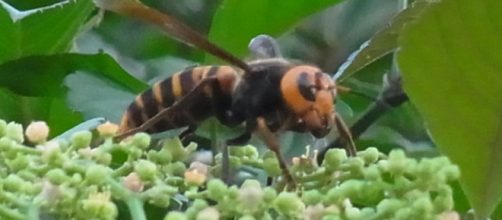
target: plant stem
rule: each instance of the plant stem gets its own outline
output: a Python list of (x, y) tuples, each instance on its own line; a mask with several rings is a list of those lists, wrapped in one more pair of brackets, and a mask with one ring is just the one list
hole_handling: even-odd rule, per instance
[(144, 202), (139, 199), (132, 196), (126, 198), (125, 201), (130, 211), (131, 217), (132, 220), (145, 220), (147, 219), (145, 214), (144, 212), (143, 203)]
[(143, 205), (143, 201), (131, 191), (124, 187), (119, 183), (115, 180), (111, 178), (108, 178), (107, 182), (109, 185), (113, 194), (118, 197), (123, 199), (123, 200), (127, 205), (129, 209), (131, 215), (131, 219), (134, 220), (147, 220), (146, 215), (144, 211)]
[(26, 219), (29, 220), (39, 220), (39, 206), (37, 202), (33, 202), (28, 205), (26, 215), (27, 213)]

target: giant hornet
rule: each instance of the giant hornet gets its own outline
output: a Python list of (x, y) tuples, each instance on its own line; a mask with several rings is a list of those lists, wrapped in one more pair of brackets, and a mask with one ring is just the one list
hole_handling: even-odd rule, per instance
[(246, 128), (244, 133), (237, 137), (227, 141), (227, 145), (239, 145), (247, 142), (253, 133), (262, 138), (270, 150), (274, 152), (278, 158), (286, 179), (293, 181), (281, 152), (275, 133), (281, 131), (310, 132), (314, 137), (321, 138), (328, 134), (335, 125), (343, 136), (350, 140), (346, 148), (349, 155), (355, 155), (355, 148), (349, 131), (335, 111), (333, 101), (336, 96), (336, 85), (330, 76), (314, 65), (292, 62), (282, 58), (276, 42), (272, 38), (265, 35), (258, 36), (251, 41), (249, 48), (259, 59), (249, 62), (244, 62), (210, 42), (200, 34), (168, 15), (147, 7), (136, 1), (123, 1), (103, 0), (97, 3), (106, 9), (154, 23), (181, 40), (192, 44), (228, 62), (234, 66), (201, 66), (187, 69), (155, 84), (149, 89), (138, 95), (121, 118), (118, 139), (140, 131), (153, 133), (188, 126), (181, 136), (193, 133), (200, 122), (214, 116), (224, 125), (233, 127), (244, 123)]

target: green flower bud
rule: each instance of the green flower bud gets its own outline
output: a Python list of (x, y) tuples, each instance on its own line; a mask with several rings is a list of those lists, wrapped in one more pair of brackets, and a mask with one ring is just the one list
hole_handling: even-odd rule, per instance
[(353, 207), (347, 207), (345, 210), (345, 215), (347, 219), (361, 219), (362, 215), (362, 214), (359, 208)]
[(71, 177), (70, 182), (74, 184), (78, 184), (82, 182), (83, 178), (81, 174), (79, 173), (74, 173)]
[(34, 184), (30, 182), (26, 181), (24, 181), (22, 185), (20, 187), (20, 192), (21, 192), (27, 195), (33, 195), (33, 196), (39, 193), (40, 191), (40, 187), (38, 187)]
[(163, 220), (185, 220), (189, 219), (187, 217), (184, 213), (177, 211), (171, 211), (167, 213), (167, 214)]
[(405, 171), (403, 171), (407, 174), (415, 175), (418, 166), (418, 162), (415, 159), (407, 158), (405, 163), (406, 163)]
[(260, 220), (273, 220), (273, 219), (270, 213), (269, 212), (265, 212), (261, 217), (260, 215)]
[(454, 203), (452, 195), (452, 190), (449, 185), (445, 185), (441, 186), (438, 192), (438, 194), (434, 199), (433, 203), (435, 212), (440, 213), (452, 210), (454, 205)]
[(272, 154), (273, 155), (264, 155), (263, 163), (263, 167), (269, 176), (276, 177), (282, 175), (282, 171), (280, 167), (279, 163), (276, 157)]
[(423, 196), (419, 198), (415, 200), (414, 200), (411, 207), (414, 218), (412, 219), (429, 219), (430, 216), (433, 211), (433, 205), (428, 196)]
[(219, 153), (215, 155), (213, 161), (214, 159), (215, 164), (222, 164), (222, 153)]
[(165, 164), (169, 164), (172, 160), (172, 156), (170, 152), (165, 149), (161, 149), (160, 151), (150, 150), (147, 155), (147, 158), (152, 161), (156, 162), (156, 163), (164, 165)]
[(51, 183), (55, 185), (59, 185), (67, 180), (68, 180), (68, 176), (66, 174), (62, 169), (56, 168), (57, 169), (53, 169), (47, 172), (45, 176)]
[(243, 148), (245, 152), (245, 156), (252, 159), (257, 159), (259, 157), (259, 153), (256, 147), (255, 147), (251, 145), (247, 145), (243, 147), (241, 148)]
[(254, 179), (246, 179), (241, 186), (241, 188), (251, 187), (260, 188), (261, 188), (261, 185), (259, 181)]
[(311, 190), (307, 191), (304, 191), (302, 196), (303, 202), (304, 200), (305, 205), (315, 205), (322, 202), (323, 198), (324, 195), (320, 192), (317, 190)]
[(201, 199), (197, 199), (193, 201), (192, 207), (198, 210), (201, 210), (207, 207), (208, 207), (208, 205), (206, 201)]
[(415, 218), (415, 216), (412, 209), (408, 207), (403, 207), (398, 210), (395, 211), (395, 217), (392, 219), (400, 220), (417, 219), (424, 219), (422, 218)]
[(183, 161), (187, 159), (188, 154), (184, 148), (183, 145), (179, 139), (180, 138), (172, 138), (170, 139), (166, 139), (163, 145), (163, 149), (167, 150), (171, 154), (173, 159), (176, 161)]
[(403, 202), (397, 199), (383, 199), (377, 206), (377, 216), (380, 216), (382, 220), (383, 219), (391, 219), (396, 211), (401, 209), (403, 205)]
[(1, 139), (0, 137), (0, 150), (1, 152), (5, 152), (9, 151), (16, 146), (16, 142), (12, 140), (11, 139), (6, 137), (2, 137)]
[(394, 192), (398, 194), (402, 194), (407, 192), (413, 188), (418, 186), (416, 186), (417, 181), (413, 182), (403, 176), (398, 176), (394, 178), (393, 189)]
[(345, 219), (340, 216), (341, 215), (333, 214), (327, 214), (321, 219), (324, 220), (343, 220)]
[(239, 192), (239, 199), (242, 212), (250, 214), (256, 212), (262, 202), (264, 193), (259, 182), (257, 180), (247, 179), (243, 184), (240, 189)]
[(197, 150), (197, 146), (198, 146), (196, 143), (192, 142), (190, 143), (189, 144), (189, 145), (185, 147), (185, 151), (187, 155), (188, 155), (196, 151)]
[(327, 194), (326, 201), (330, 204), (338, 204), (342, 202), (346, 197), (355, 198), (360, 194), (364, 186), (364, 182), (360, 180), (355, 179), (351, 179), (342, 183), (337, 187), (330, 189)]
[(64, 152), (67, 151), (70, 145), (69, 141), (65, 139), (60, 139), (56, 142), (59, 144), (59, 148)]
[(86, 159), (90, 159), (94, 156), (96, 149), (94, 149), (94, 150), (89, 147), (84, 148), (80, 149), (77, 151), (79, 155)]
[(85, 179), (89, 184), (94, 184), (99, 185), (105, 182), (109, 176), (109, 168), (101, 165), (92, 165), (86, 170)]
[(451, 165), (449, 165), (443, 168), (443, 170), (445, 177), (446, 181), (452, 181), (457, 180), (460, 176), (460, 170), (458, 166), (449, 164)]
[[(57, 186), (57, 190), (55, 194), (56, 195), (52, 195), (53, 199), (55, 196), (57, 200), (56, 202), (60, 202), (63, 204), (75, 204), (75, 200), (77, 197), (77, 195), (81, 196), (80, 195), (76, 189), (65, 186), (65, 184), (64, 184)], [(48, 192), (51, 193), (55, 193), (53, 192)]]
[(353, 192), (354, 195), (351, 195), (351, 198), (354, 203), (365, 206), (374, 206), (378, 204), (384, 197), (385, 199), (385, 187), (384, 183), (380, 182), (370, 182), (365, 181), (361, 182), (360, 190), (357, 192)]
[(15, 158), (12, 160), (6, 160), (6, 163), (12, 171), (19, 171), (24, 169), (28, 167), (30, 160), (26, 155), (19, 153), (17, 153)]
[(151, 141), (151, 137), (147, 134), (142, 132), (135, 134), (132, 139), (132, 145), (139, 148), (140, 149), (147, 149), (149, 146)]
[(379, 151), (374, 147), (370, 147), (366, 149), (366, 150), (358, 152), (358, 156), (364, 160), (365, 164), (370, 164), (375, 163), (378, 159), (379, 155)]
[(263, 190), (263, 197), (265, 202), (269, 204), (270, 203), (274, 201), (277, 196), (277, 194), (276, 190), (270, 187), (265, 187)]
[(149, 202), (154, 205), (160, 207), (168, 207), (170, 203), (170, 201), (173, 195), (178, 192), (177, 188), (167, 185), (166, 185), (160, 184), (162, 185), (157, 185), (145, 192), (145, 194), (147, 197)]
[(16, 174), (20, 177), (25, 180), (33, 182), (39, 181), (38, 180), (39, 177), (33, 172), (29, 170), (25, 169), (26, 170), (21, 170)]
[(211, 179), (207, 184), (208, 199), (209, 198), (217, 201), (220, 200), (226, 195), (227, 191), (227, 187), (225, 183), (219, 179)]
[(143, 154), (143, 150), (138, 148), (129, 148), (127, 151), (128, 156), (129, 154), (129, 159), (131, 160), (135, 160), (141, 158)]
[(79, 149), (85, 148), (89, 146), (91, 142), (92, 138), (92, 133), (89, 131), (80, 131), (75, 133), (74, 133), (71, 138), (71, 142), (73, 147), (78, 150)]
[(2, 137), (6, 135), (7, 125), (7, 124), (4, 120), (0, 120), (0, 137)]
[(408, 161), (403, 150), (397, 149), (399, 150), (392, 150), (389, 154), (388, 164), (389, 172), (394, 175), (402, 175), (405, 171), (407, 168), (407, 163)]
[(12, 149), (2, 152), (3, 155), (2, 156), (7, 160), (14, 160), (18, 154), (17, 150), (14, 148), (16, 148), (16, 144), (15, 144), (13, 149)]
[(239, 195), (239, 187), (238, 189), (235, 185), (230, 187), (229, 187), (227, 191), (227, 197), (232, 200), (237, 199), (238, 199)]
[(89, 198), (82, 201), (82, 214), (86, 216), (90, 219), (116, 219), (118, 214), (118, 210), (114, 203), (110, 201), (110, 193), (96, 193), (90, 195)]
[(24, 141), (23, 128), (21, 124), (11, 122), (7, 124), (5, 132), (6, 134), (5, 136), (17, 142), (18, 143), (23, 143)]
[(350, 157), (346, 162), (343, 167), (347, 169), (350, 173), (351, 174), (356, 176), (359, 177), (365, 175), (363, 174), (364, 166), (364, 162), (361, 158), (355, 157)]
[(138, 160), (134, 165), (134, 169), (135, 171), (140, 177), (143, 181), (150, 181), (155, 179), (157, 174), (157, 165), (147, 160)]
[(186, 165), (182, 162), (178, 162), (171, 163), (166, 166), (166, 171), (171, 174), (175, 176), (184, 176), (184, 174), (186, 171)]
[(111, 163), (112, 159), (112, 155), (111, 154), (106, 152), (99, 151), (94, 154), (94, 159), (95, 157), (96, 162), (107, 166)]
[(51, 141), (44, 143), (44, 145), (42, 145), (37, 146), (42, 150), (42, 158), (44, 162), (55, 167), (59, 167), (64, 163), (65, 159), (62, 153), (58, 142), (56, 141)]
[(377, 162), (377, 166), (380, 171), (380, 172), (382, 175), (389, 172), (389, 164), (388, 160), (381, 160)]
[(65, 171), (67, 173), (85, 173), (87, 169), (87, 167), (83, 166), (76, 162), (71, 160), (68, 160), (63, 163), (62, 167)]
[(380, 170), (379, 170), (377, 165), (373, 164), (369, 165), (371, 166), (366, 167), (363, 171), (363, 175), (365, 180), (374, 181), (382, 180), (380, 179), (382, 178), (381, 175)]
[(340, 165), (344, 161), (347, 159), (346, 151), (343, 149), (331, 149), (326, 152), (324, 160), (322, 164), (326, 167), (328, 171), (333, 171), (337, 169)]
[(241, 217), (237, 220), (256, 220), (256, 218), (250, 215), (245, 215)]
[(246, 155), (246, 151), (244, 146), (240, 146), (242, 147), (229, 147), (229, 153), (232, 157), (233, 156), (241, 158), (239, 157), (245, 157)]
[(220, 214), (219, 212), (216, 208), (212, 207), (206, 207), (197, 214), (196, 219), (197, 220), (219, 220), (220, 216)]
[(21, 189), (25, 181), (17, 175), (13, 174), (10, 174), (5, 178), (3, 182), (4, 186), (5, 189), (9, 191), (21, 191)]
[(305, 206), (301, 200), (295, 193), (285, 192), (281, 192), (274, 201), (274, 209), (279, 213), (286, 216), (293, 217), (300, 217), (303, 212), (305, 208)]
[(370, 207), (366, 207), (361, 209), (360, 210), (360, 219), (370, 219), (375, 216), (375, 214), (376, 212), (374, 208)]
[(239, 157), (234, 156), (230, 156), (229, 159), (229, 163), (231, 167), (240, 167), (242, 165), (241, 158)]

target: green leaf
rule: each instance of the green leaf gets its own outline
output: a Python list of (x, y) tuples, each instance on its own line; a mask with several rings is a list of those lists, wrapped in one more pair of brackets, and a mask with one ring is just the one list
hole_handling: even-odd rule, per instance
[(339, 69), (335, 75), (338, 79), (339, 83), (349, 78), (353, 74), (366, 67), (372, 63), (382, 58), (386, 55), (395, 51), (398, 46), (398, 38), (405, 25), (412, 21), (416, 20), (423, 11), (428, 7), (430, 3), (426, 1), (417, 1), (410, 7), (400, 12), (397, 16), (392, 19), (391, 23), (375, 34), (370, 40), (366, 42), (356, 51), (355, 51)]
[(18, 11), (3, 1), (0, 1), (0, 22), (2, 25), (2, 33), (0, 37), (0, 63), (26, 56), (35, 55), (45, 55), (58, 53), (68, 51), (75, 36), (94, 8), (92, 1), (86, 0), (78, 0), (76, 1), (68, 1), (32, 10), (24, 11)]
[(260, 34), (266, 34), (275, 36), (284, 32), (305, 17), (329, 6), (334, 5), (341, 1), (337, 0), (319, 0), (315, 1), (303, 0), (273, 0), (275, 1), (263, 0), (246, 1), (240, 0), (225, 0), (219, 8), (214, 16), (211, 30), (209, 34), (209, 39), (238, 56), (242, 56), (247, 54), (247, 45), (252, 38)]
[(0, 118), (10, 121), (15, 121), (24, 125), (28, 125), (31, 121), (38, 120), (46, 121), (51, 128), (50, 135), (53, 136), (58, 134), (73, 126), (81, 120), (81, 116), (67, 108), (63, 98), (39, 97), (28, 97), (16, 94), (6, 89), (0, 88), (0, 103), (2, 103), (2, 108), (0, 108)]
[(85, 119), (88, 119), (98, 117), (103, 117), (107, 120), (118, 123), (122, 114), (123, 114), (129, 104), (133, 101), (135, 96), (139, 91), (134, 92), (127, 88), (126, 85), (121, 85), (115, 81), (99, 76), (90, 72), (85, 72), (79, 71), (67, 77), (65, 84), (69, 89), (67, 96), (68, 103), (70, 107), (82, 113)]
[(502, 196), (502, 173), (499, 168), (502, 167), (502, 95), (502, 53), (502, 45), (500, 41), (502, 37), (502, 2), (495, 0), (472, 1), (468, 0), (444, 0), (429, 9), (417, 24), (407, 28), (400, 41), (402, 48), (398, 55), (398, 61), (403, 74), (404, 87), (410, 98), (414, 102), (426, 121), (432, 136), (442, 152), (451, 158), (454, 163), (458, 164), (462, 172), (461, 183), (469, 200), (479, 219), (485, 219), (492, 213)]
[[(57, 134), (81, 121), (82, 116), (71, 110), (67, 106), (67, 100), (75, 110), (83, 112), (84, 116), (105, 117), (116, 120), (125, 108), (121, 105), (116, 106), (116, 103), (129, 102), (133, 94), (138, 93), (148, 87), (146, 84), (134, 78), (126, 72), (107, 54), (86, 55), (76, 54), (57, 54), (59, 55), (36, 56), (26, 57), (0, 65), (0, 101), (4, 107), (0, 108), (0, 118), (17, 121), (26, 124), (33, 120), (46, 120), (52, 130), (51, 134)], [(101, 84), (82, 80), (70, 85), (64, 83), (65, 78), (77, 71), (85, 71), (91, 74), (95, 78), (99, 79)], [(74, 96), (68, 95), (67, 99), (63, 96), (69, 89), (64, 86), (69, 86), (70, 94), (76, 90), (82, 91), (74, 101)], [(95, 111), (91, 115), (84, 111), (97, 106), (111, 114), (99, 114), (105, 111)], [(118, 91), (128, 96), (114, 96)], [(98, 101), (108, 97), (104, 103)]]
[(109, 55), (105, 54), (86, 55), (78, 54), (57, 54), (59, 55), (39, 56), (35, 56), (23, 58), (0, 65), (0, 86), (8, 88), (18, 94), (26, 96), (59, 96), (65, 93), (65, 89), (62, 85), (64, 78), (68, 75), (78, 70), (84, 70), (92, 73), (99, 77), (108, 79), (118, 84), (132, 92), (138, 93), (148, 87), (146, 84), (136, 79), (123, 70)]

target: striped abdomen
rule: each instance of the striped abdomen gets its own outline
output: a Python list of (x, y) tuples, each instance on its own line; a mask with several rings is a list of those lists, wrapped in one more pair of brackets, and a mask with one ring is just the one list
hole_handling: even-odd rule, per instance
[(231, 66), (202, 66), (189, 69), (175, 74), (171, 77), (159, 82), (155, 83), (152, 87), (136, 97), (134, 101), (129, 106), (122, 118), (119, 131), (123, 132), (139, 126), (162, 110), (172, 106), (176, 102), (183, 100), (182, 105), (177, 105), (174, 112), (168, 115), (161, 121), (146, 131), (153, 133), (195, 124), (205, 119), (218, 113), (216, 108), (223, 108), (231, 105), (231, 96), (238, 78), (237, 72)]

